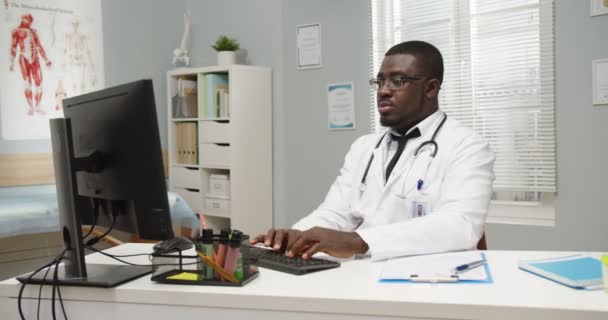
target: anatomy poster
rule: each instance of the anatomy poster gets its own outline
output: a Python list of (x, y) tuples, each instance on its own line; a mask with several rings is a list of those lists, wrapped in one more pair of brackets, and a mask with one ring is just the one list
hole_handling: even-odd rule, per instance
[(0, 48), (4, 48), (0, 54), (0, 123), (2, 140), (49, 139), (49, 119), (63, 116), (61, 99), (101, 89), (104, 83), (101, 8), (101, 0), (1, 0), (0, 17)]

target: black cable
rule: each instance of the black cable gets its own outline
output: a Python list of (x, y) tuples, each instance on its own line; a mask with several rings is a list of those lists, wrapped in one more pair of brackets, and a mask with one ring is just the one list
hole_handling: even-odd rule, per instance
[[(118, 256), (115, 256), (111, 254), (106, 253), (97, 249), (90, 247), (87, 246), (87, 249), (91, 250), (111, 258), (128, 265), (135, 266), (147, 266), (151, 267), (156, 266), (179, 266), (180, 264), (179, 263), (171, 264), (158, 264), (150, 265), (136, 264), (128, 262), (118, 258)], [(198, 262), (194, 262), (190, 263), (182, 263), (181, 265), (191, 265), (198, 264)], [(179, 256), (175, 256), (176, 259)], [(192, 258), (198, 258), (196, 257), (192, 256), (194, 257)], [(138, 255), (142, 255), (144, 254), (140, 254)], [(148, 254), (146, 255), (150, 255), (152, 254)]]
[[(121, 258), (126, 257), (147, 256), (151, 256), (151, 254), (149, 253), (139, 253), (141, 254), (136, 254), (118, 255), (112, 255), (113, 257), (117, 257)], [(101, 251), (93, 247), (86, 247), (84, 248), (95, 252), (99, 252)]]
[(113, 214), (112, 217), (112, 222), (108, 230), (101, 235), (93, 238), (89, 240), (85, 243), (85, 246), (91, 246), (95, 244), (100, 240), (102, 239), (111, 232), (115, 224), (117, 216), (117, 214)]
[[(67, 320), (67, 317), (63, 302), (62, 296), (61, 295), (60, 286), (58, 282), (58, 270), (60, 261), (63, 260), (65, 253), (64, 253), (57, 262), (55, 266), (54, 285), (56, 288), (58, 295), (63, 314), (65, 319)], [(54, 300), (53, 303), (53, 310), (54, 308)], [(53, 311), (53, 316), (55, 316), (55, 314)]]
[(55, 265), (54, 276), (53, 281), (52, 302), (52, 311), (53, 319), (56, 319), (55, 304), (55, 289), (57, 292), (58, 296), (63, 315), (66, 320), (67, 320), (67, 314), (66, 314), (62, 298), (60, 288), (60, 284), (58, 283), (59, 273), (58, 275), (59, 264), (63, 258), (63, 254), (57, 261)]
[(55, 303), (55, 290), (57, 285), (58, 279), (58, 265), (61, 260), (59, 258), (55, 264), (55, 267), (53, 276), (52, 289), (51, 301), (52, 319), (56, 320)]
[(25, 317), (23, 313), (22, 304), (22, 300), (23, 292), (25, 288), (26, 284), (27, 284), (31, 281), (32, 277), (42, 270), (49, 267), (56, 262), (57, 259), (65, 254), (68, 250), (69, 249), (65, 249), (63, 252), (56, 257), (50, 262), (44, 265), (38, 269), (32, 272), (24, 282), (23, 282), (19, 291), (18, 298), (18, 308), (21, 319), (25, 320)]
[[(37, 319), (39, 320), (40, 318), (40, 313), (41, 297), (42, 289), (44, 285), (44, 283), (40, 284), (38, 295), (37, 314)], [(51, 269), (49, 268), (47, 268), (42, 280), (43, 282), (45, 281), (48, 274)]]
[(94, 198), (92, 199), (93, 205), (93, 222), (87, 234), (82, 237), (82, 240), (86, 239), (93, 231), (96, 225), (98, 219), (100, 207), (99, 200)]
[(62, 307), (62, 312), (64, 316), (64, 319), (66, 320), (68, 319), (67, 316), (64, 305), (60, 289), (60, 287), (58, 284), (57, 289), (58, 295), (60, 303), (61, 309)]

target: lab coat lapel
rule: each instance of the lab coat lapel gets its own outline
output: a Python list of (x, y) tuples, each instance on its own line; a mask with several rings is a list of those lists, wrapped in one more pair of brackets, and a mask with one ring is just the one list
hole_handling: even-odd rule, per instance
[(381, 191), (384, 187), (384, 172), (383, 174), (384, 167), (383, 165), (385, 161), (386, 149), (386, 145), (383, 141), (380, 147), (373, 150), (374, 160), (370, 168), (369, 173), (372, 177), (368, 183), (374, 185), (371, 187), (377, 188)]

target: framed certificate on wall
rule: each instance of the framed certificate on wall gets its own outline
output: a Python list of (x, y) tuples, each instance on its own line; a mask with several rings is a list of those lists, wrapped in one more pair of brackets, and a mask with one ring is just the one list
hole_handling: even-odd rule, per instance
[(593, 104), (596, 105), (604, 105), (608, 104), (608, 59), (603, 59), (601, 60), (596, 60), (592, 61), (592, 68)]
[(313, 24), (301, 25), (297, 26), (297, 69), (299, 70), (306, 69), (321, 68), (322, 64), (321, 37), (321, 25), (318, 23)]
[(593, 16), (603, 15), (608, 14), (608, 0), (590, 0), (590, 15)]

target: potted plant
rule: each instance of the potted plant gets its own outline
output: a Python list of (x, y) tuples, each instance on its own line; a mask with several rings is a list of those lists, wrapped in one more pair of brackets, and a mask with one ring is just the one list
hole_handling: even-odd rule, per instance
[(211, 47), (218, 52), (218, 65), (230, 65), (235, 63), (235, 58), (236, 56), (235, 51), (240, 49), (240, 45), (237, 39), (229, 37), (225, 35), (221, 35)]

